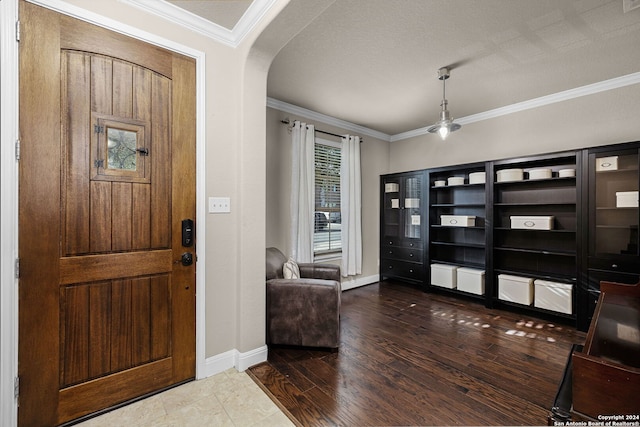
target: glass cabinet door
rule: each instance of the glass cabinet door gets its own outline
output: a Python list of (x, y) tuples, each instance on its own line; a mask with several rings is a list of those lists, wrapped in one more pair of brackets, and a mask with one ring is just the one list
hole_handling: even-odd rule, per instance
[(417, 239), (421, 238), (421, 213), (420, 209), (421, 191), (421, 179), (418, 177), (413, 177), (411, 178), (407, 178), (405, 182), (403, 207), (404, 231), (403, 237)]
[(400, 235), (399, 229), (400, 225), (400, 178), (386, 178), (384, 181), (384, 191), (382, 204), (384, 209), (383, 214), (384, 221), (383, 225), (384, 229), (384, 236), (399, 237)]
[(638, 195), (639, 176), (638, 165), (639, 159), (637, 150), (615, 153), (614, 154), (600, 153), (592, 156), (591, 161), (595, 162), (594, 166), (595, 174), (594, 184), (595, 188), (595, 212), (593, 212), (595, 227), (590, 245), (591, 255), (597, 256), (623, 255), (638, 255), (638, 226), (639, 222)]

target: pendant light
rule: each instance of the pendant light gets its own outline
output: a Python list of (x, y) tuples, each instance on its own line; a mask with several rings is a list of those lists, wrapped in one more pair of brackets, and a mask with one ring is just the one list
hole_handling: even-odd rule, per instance
[(440, 120), (426, 130), (430, 133), (438, 133), (443, 141), (445, 140), (450, 133), (458, 130), (461, 128), (461, 124), (454, 123), (447, 108), (448, 102), (445, 95), (445, 82), (450, 76), (450, 70), (446, 67), (438, 69), (438, 77), (443, 83), (443, 97), (441, 105), (442, 109), (440, 113)]

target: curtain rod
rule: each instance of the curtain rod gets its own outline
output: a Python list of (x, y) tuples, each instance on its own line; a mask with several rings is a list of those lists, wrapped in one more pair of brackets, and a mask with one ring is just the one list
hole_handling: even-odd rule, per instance
[[(325, 131), (317, 129), (314, 129), (315, 132), (317, 132), (333, 136), (340, 138), (344, 137), (344, 135), (341, 135)], [(291, 125), (291, 123), (290, 119), (287, 118), (279, 121), (284, 124)], [(363, 142), (363, 138), (360, 138), (360, 142), (362, 143)]]

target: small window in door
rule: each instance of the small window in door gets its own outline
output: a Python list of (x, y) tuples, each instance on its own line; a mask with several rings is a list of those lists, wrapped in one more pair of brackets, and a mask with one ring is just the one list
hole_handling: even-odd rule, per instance
[(93, 113), (92, 144), (92, 176), (94, 180), (122, 181), (135, 182), (150, 182), (149, 177), (150, 165), (148, 161), (150, 155), (148, 139), (146, 130), (147, 124), (142, 121), (97, 114)]

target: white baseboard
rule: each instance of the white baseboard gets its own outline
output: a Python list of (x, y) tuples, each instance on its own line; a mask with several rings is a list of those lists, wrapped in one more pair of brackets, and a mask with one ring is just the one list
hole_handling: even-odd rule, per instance
[(198, 370), (198, 379), (205, 378), (225, 371), (229, 369), (234, 368), (240, 372), (242, 372), (252, 366), (267, 360), (268, 350), (267, 345), (242, 353), (235, 349), (210, 357), (206, 359), (202, 368)]
[(379, 281), (379, 274), (363, 277), (359, 277), (353, 280), (342, 280), (341, 285), (342, 291), (344, 291), (352, 289), (374, 283)]

